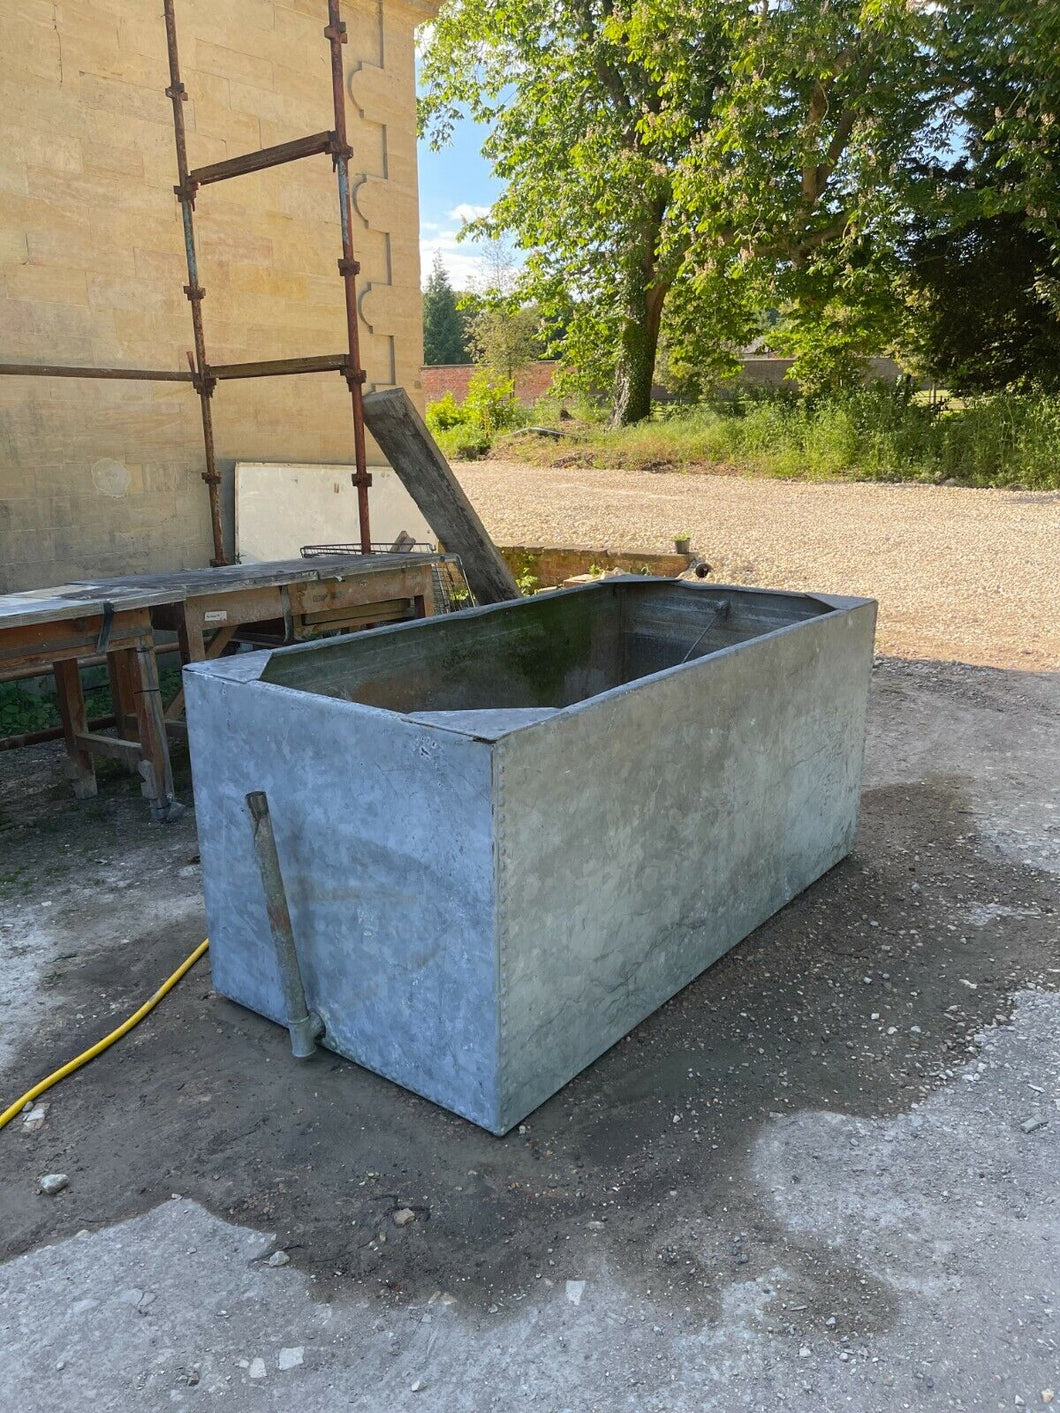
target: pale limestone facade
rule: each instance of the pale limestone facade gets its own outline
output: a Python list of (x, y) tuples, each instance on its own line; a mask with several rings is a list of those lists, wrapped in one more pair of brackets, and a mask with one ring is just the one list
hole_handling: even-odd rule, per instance
[[(162, 6), (146, 0), (0, 0), (0, 361), (184, 369), (192, 339), (179, 208)], [(0, 377), (0, 591), (44, 586), (81, 576), (153, 571), (208, 563), (211, 543), (197, 399), (189, 385)], [(337, 194), (330, 159), (321, 155), (201, 189), (195, 214), (208, 360), (214, 364), (345, 351)], [(421, 349), (413, 30), (434, 8), (424, 0), (345, 0), (348, 135), (352, 147), (363, 360), (370, 388), (402, 384), (418, 402)], [(191, 168), (332, 127), (325, 0), (176, 0)], [(229, 535), (234, 461), (350, 462), (353, 444), (348, 391), (339, 373), (223, 383), (212, 399)]]

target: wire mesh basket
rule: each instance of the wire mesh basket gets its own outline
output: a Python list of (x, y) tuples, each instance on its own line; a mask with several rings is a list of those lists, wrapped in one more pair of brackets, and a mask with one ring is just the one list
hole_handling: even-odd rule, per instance
[[(346, 543), (307, 544), (300, 548), (300, 556), (304, 559), (336, 555), (359, 556), (363, 554), (360, 544)], [(436, 546), (428, 542), (419, 542), (409, 537), (399, 539), (396, 543), (382, 542), (372, 542), (371, 549), (373, 554), (410, 553), (435, 553)]]
[(460, 559), (455, 555), (445, 555), (437, 560), (432, 566), (432, 581), (436, 613), (452, 613), (475, 605), (475, 600), (466, 580)]
[[(415, 541), (410, 537), (402, 537), (397, 543), (372, 542), (372, 554), (393, 554), (408, 553), (429, 554), (436, 557), (431, 567), (431, 573), (435, 614), (450, 613), (475, 605), (475, 600), (468, 586), (459, 557), (451, 554), (438, 554), (433, 543)], [(303, 559), (338, 555), (359, 556), (363, 554), (359, 544), (330, 543), (301, 546), (300, 554)]]

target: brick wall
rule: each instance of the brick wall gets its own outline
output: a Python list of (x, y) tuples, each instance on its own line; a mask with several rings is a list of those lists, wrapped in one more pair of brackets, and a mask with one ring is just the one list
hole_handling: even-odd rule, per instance
[[(420, 376), (426, 402), (436, 401), (448, 391), (460, 402), (466, 396), (469, 379), (475, 370), (473, 365), (437, 365), (421, 367)], [(793, 387), (785, 376), (795, 360), (769, 356), (756, 356), (743, 359), (740, 381), (748, 386)], [(515, 380), (517, 397), (523, 402), (531, 403), (548, 392), (558, 363), (541, 360), (520, 373)], [(893, 381), (901, 374), (901, 369), (892, 359), (882, 357), (869, 359), (869, 377)], [(658, 401), (667, 401), (670, 396), (660, 384), (653, 388), (653, 397)]]
[[(173, 193), (175, 162), (162, 5), (129, 0), (4, 0), (0, 6), (0, 92), (4, 111), (0, 164), (0, 361), (183, 368), (191, 336), (179, 208)], [(187, 385), (0, 377), (0, 591), (41, 586), (78, 576), (166, 569), (206, 563), (211, 552), (197, 400)], [(345, 348), (337, 200), (330, 160), (320, 156), (202, 189), (195, 212), (208, 359), (215, 363), (338, 352)], [(347, 0), (347, 119), (352, 147), (363, 359), (371, 387), (401, 383), (422, 403), (413, 28), (432, 12), (427, 0)], [(332, 126), (325, 0), (176, 0), (191, 167), (195, 167)], [(231, 473), (235, 460), (350, 461), (352, 440), (348, 392), (338, 373), (224, 384), (214, 396), (216, 438), (231, 531)]]
[[(420, 368), (420, 378), (426, 402), (435, 402), (448, 392), (460, 403), (466, 397), (469, 380), (476, 370), (474, 365), (433, 365)], [(558, 364), (543, 360), (530, 365), (515, 377), (515, 394), (520, 401), (532, 403), (549, 391)]]

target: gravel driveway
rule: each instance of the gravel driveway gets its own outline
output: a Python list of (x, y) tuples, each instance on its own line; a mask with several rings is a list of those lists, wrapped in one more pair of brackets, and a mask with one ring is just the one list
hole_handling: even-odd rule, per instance
[(671, 550), (674, 534), (691, 531), (694, 549), (711, 561), (718, 581), (866, 595), (880, 600), (877, 646), (883, 654), (1035, 670), (1060, 668), (1060, 494), (868, 483), (805, 483), (727, 476), (549, 468), (496, 461), (455, 464), (454, 469), (494, 539), (500, 544), (561, 545), (653, 551)]

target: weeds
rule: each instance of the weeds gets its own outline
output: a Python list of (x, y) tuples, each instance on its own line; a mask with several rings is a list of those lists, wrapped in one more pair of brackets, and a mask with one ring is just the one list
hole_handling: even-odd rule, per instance
[[(899, 390), (881, 385), (831, 399), (800, 398), (790, 395), (756, 396), (686, 408), (660, 410), (651, 421), (614, 431), (586, 422), (564, 424), (576, 437), (570, 444), (578, 465), (654, 470), (727, 471), (812, 480), (849, 479), (938, 483), (952, 481), (971, 486), (1018, 486), (1035, 490), (1060, 489), (1060, 399), (1034, 394), (1001, 394), (971, 400), (961, 405), (932, 408)], [(507, 450), (515, 459), (557, 460), (555, 446), (530, 445), (522, 438)]]
[(514, 397), (514, 385), (511, 379), (491, 380), (489, 373), (480, 369), (471, 376), (466, 397), (459, 405), (450, 391), (427, 408), (427, 425), (443, 453), (453, 459), (473, 459), (485, 453), (498, 433), (523, 425), (526, 416), (523, 407)]

